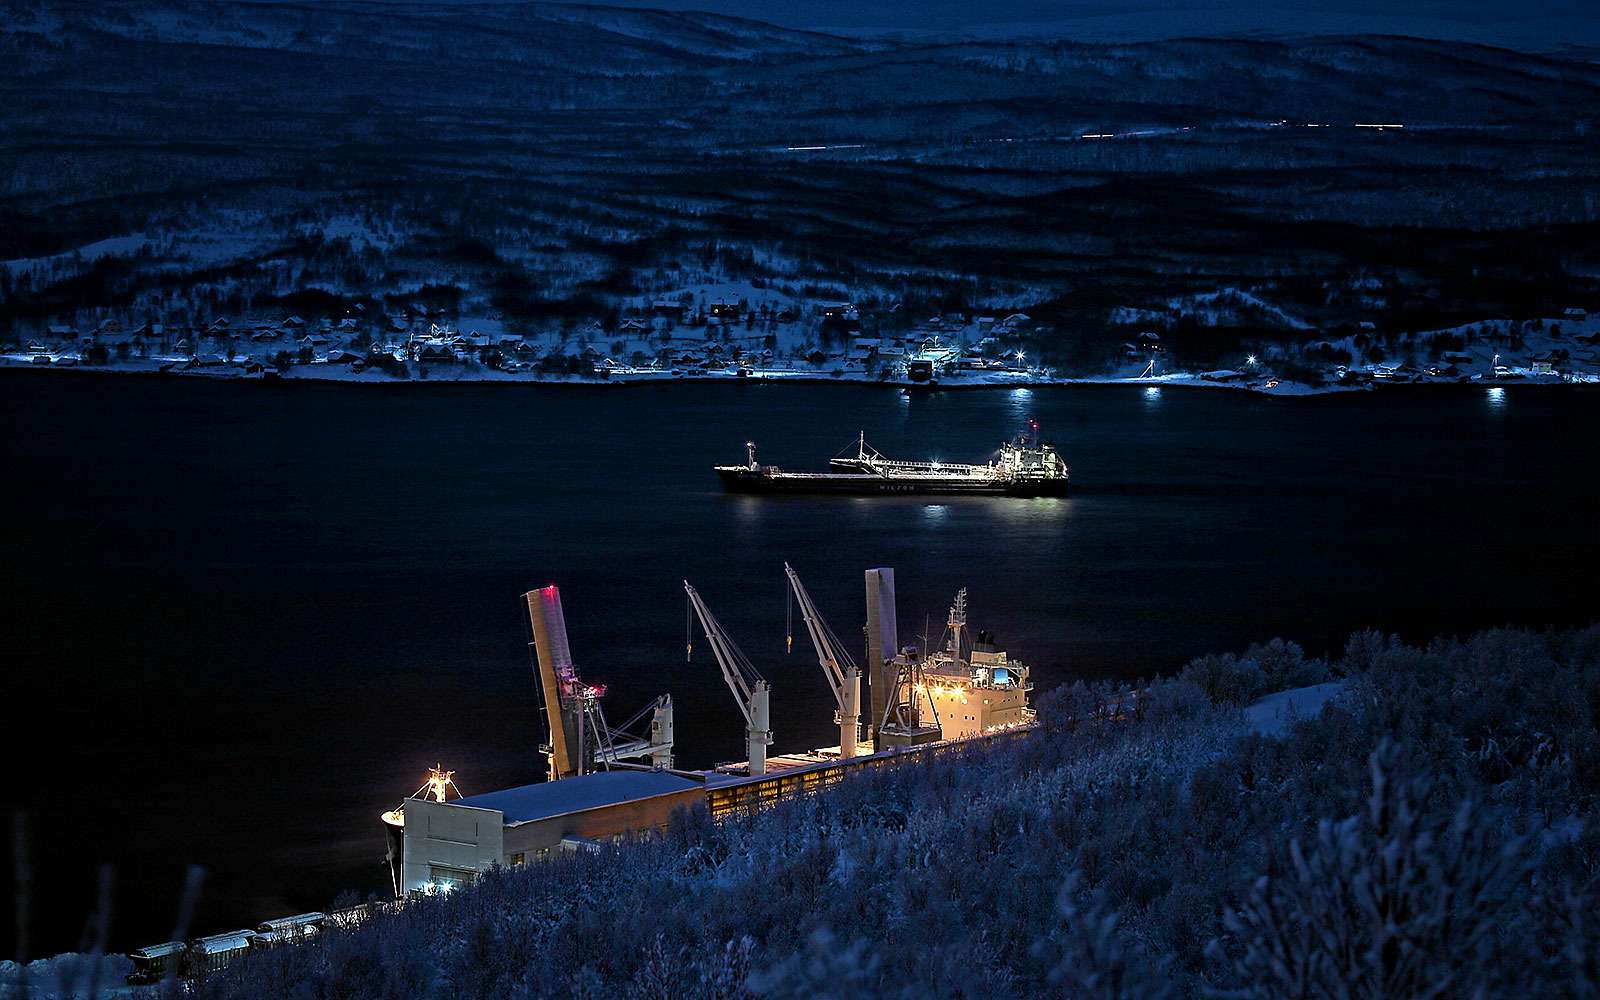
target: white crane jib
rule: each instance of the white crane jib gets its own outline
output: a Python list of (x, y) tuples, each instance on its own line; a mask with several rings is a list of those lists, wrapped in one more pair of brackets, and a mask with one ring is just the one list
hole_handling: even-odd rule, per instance
[[(685, 580), (684, 587), (691, 607), (698, 618), (725, 680), (747, 722), (747, 744), (749, 773), (753, 776), (765, 774), (766, 747), (772, 743), (769, 709), (769, 685), (727, 635), (693, 587)], [(692, 641), (687, 648), (692, 655)]]
[(840, 728), (840, 756), (844, 759), (853, 758), (856, 754), (860, 723), (860, 671), (845, 652), (837, 637), (820, 615), (795, 571), (785, 562), (784, 567), (793, 596), (816, 650), (819, 663), (837, 703), (836, 721)]

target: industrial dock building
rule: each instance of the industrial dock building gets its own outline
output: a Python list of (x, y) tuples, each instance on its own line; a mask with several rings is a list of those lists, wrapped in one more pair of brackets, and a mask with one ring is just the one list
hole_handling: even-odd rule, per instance
[(445, 801), (416, 798), (404, 802), (402, 822), (389, 824), (391, 865), (397, 894), (459, 887), (492, 867), (515, 867), (561, 850), (580, 849), (615, 839), (626, 833), (665, 828), (674, 810), (705, 801), (704, 776), (689, 776), (680, 772), (632, 768), (594, 772), (581, 780), (549, 781)]

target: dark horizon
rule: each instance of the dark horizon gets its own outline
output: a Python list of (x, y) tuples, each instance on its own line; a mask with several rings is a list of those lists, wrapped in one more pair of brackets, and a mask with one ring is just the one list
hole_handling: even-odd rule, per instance
[[(1593, 16), (1592, 5), (1574, 0), (1536, 0), (1518, 5), (1484, 0), (1435, 0), (1398, 7), (1375, 0), (1304, 0), (1294, 3), (1236, 0), (1109, 2), (1102, 0), (999, 0), (981, 5), (945, 0), (914, 4), (833, 0), (611, 0), (593, 5), (706, 13), (755, 20), (787, 28), (843, 35), (888, 36), (913, 41), (987, 40), (1056, 38), (1089, 42), (1140, 42), (1182, 37), (1295, 37), (1352, 34), (1395, 35), (1476, 43), (1516, 49), (1548, 51), (1600, 46), (1600, 17)], [(469, 5), (474, 0), (445, 0)]]

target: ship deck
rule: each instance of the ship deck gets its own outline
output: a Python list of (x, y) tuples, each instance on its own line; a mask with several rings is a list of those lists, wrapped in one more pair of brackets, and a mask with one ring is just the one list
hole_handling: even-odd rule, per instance
[(948, 472), (896, 472), (890, 475), (871, 474), (867, 472), (785, 472), (781, 470), (754, 472), (743, 466), (718, 466), (713, 470), (719, 474), (743, 478), (749, 482), (833, 483), (972, 483), (976, 485), (1005, 485), (1006, 481), (996, 475), (953, 475)]
[(743, 466), (714, 467), (714, 472), (730, 474), (741, 474), (769, 479), (825, 481), (851, 481), (872, 482), (890, 480), (965, 481), (986, 483), (1004, 481), (999, 477), (984, 469), (970, 475), (950, 470), (931, 471), (913, 470), (895, 470), (887, 474), (852, 472), (794, 472), (779, 470), (764, 470), (755, 472)]
[[(838, 763), (843, 759), (839, 745), (803, 751), (769, 755), (766, 759), (766, 773), (770, 774), (818, 765)], [(749, 765), (748, 761), (720, 764), (714, 769), (716, 773), (741, 776), (748, 776)], [(873, 742), (868, 739), (857, 743), (856, 757), (869, 756), (876, 752)]]
[(879, 751), (868, 741), (858, 745), (858, 756), (848, 759), (840, 757), (838, 746), (767, 757), (767, 772), (756, 776), (748, 775), (748, 762), (724, 764), (705, 772), (708, 805), (713, 818), (762, 809), (784, 800), (821, 791), (837, 784), (852, 772), (933, 759), (943, 754), (1023, 736), (1036, 730), (1039, 723), (1032, 722), (1007, 729), (946, 741), (938, 741), (907, 747), (892, 747)]
[(842, 467), (871, 468), (881, 469), (894, 474), (906, 473), (977, 477), (991, 477), (997, 472), (992, 466), (961, 463), (942, 463), (893, 460), (882, 459), (876, 460), (837, 459), (833, 460)]

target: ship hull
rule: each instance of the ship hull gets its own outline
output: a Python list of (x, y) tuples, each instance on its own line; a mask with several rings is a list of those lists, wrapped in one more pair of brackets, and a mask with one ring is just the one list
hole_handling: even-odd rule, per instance
[(916, 481), (868, 474), (831, 473), (804, 474), (759, 472), (740, 467), (716, 469), (726, 491), (750, 494), (916, 495), (981, 495), (1024, 497), (1066, 496), (1069, 484), (1065, 478), (1031, 482), (1021, 481), (1002, 482), (959, 478), (918, 477)]

